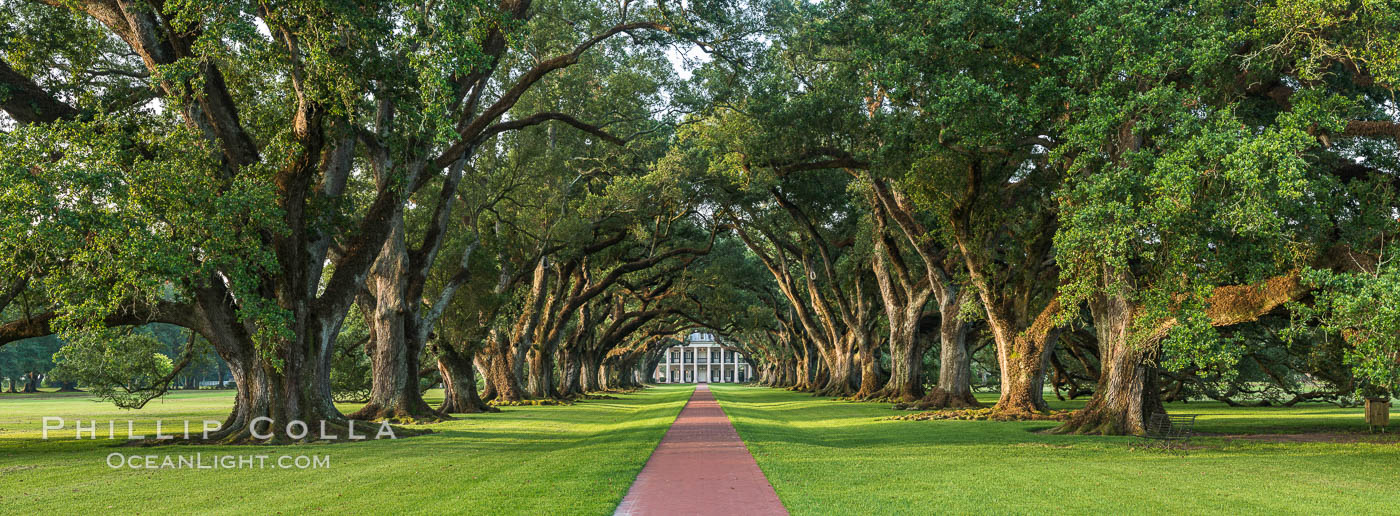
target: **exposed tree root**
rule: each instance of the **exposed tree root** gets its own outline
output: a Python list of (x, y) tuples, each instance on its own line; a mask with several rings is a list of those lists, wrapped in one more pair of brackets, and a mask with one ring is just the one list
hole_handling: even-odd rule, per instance
[(845, 382), (832, 382), (826, 386), (815, 391), (813, 395), (819, 397), (827, 397), (842, 398), (854, 396), (857, 391)]
[(936, 387), (923, 398), (917, 401), (896, 403), (894, 407), (897, 410), (925, 410), (948, 409), (981, 408), (985, 407), (969, 392), (959, 395), (953, 394), (941, 388)]
[(362, 408), (358, 411), (348, 416), (349, 419), (375, 422), (386, 421), (396, 424), (430, 424), (452, 419), (450, 416), (431, 408), (425, 403), (420, 403), (421, 406), (410, 409), (406, 407), (382, 407), (377, 404), (371, 403)]
[(1055, 428), (1051, 432), (1062, 434), (1093, 435), (1131, 435), (1139, 433), (1132, 429), (1126, 414), (1103, 409), (1102, 404), (1091, 402), (1086, 408), (1075, 412), (1065, 423)]
[(865, 391), (859, 391), (852, 395), (839, 398), (840, 401), (861, 402), (888, 402), (893, 401), (887, 394), (885, 390), (881, 389), (867, 392)]
[(564, 399), (544, 398), (538, 399), (526, 399), (513, 401), (495, 400), (488, 402), (492, 407), (513, 406), (551, 406), (572, 405), (573, 401)]
[(449, 404), (446, 400), (442, 405), (438, 407), (437, 412), (443, 417), (447, 419), (451, 419), (450, 414), (468, 414), (501, 412), (498, 408), (487, 403), (477, 400), (477, 403), (453, 404)]

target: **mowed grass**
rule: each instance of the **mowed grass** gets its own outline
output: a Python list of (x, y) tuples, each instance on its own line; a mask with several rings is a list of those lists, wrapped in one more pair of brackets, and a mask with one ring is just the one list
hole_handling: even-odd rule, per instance
[[(151, 435), (159, 418), (166, 433), (183, 432), (183, 420), (191, 419), (194, 433), (203, 419), (222, 421), (233, 402), (231, 391), (174, 392), (138, 411), (125, 411), (80, 395), (0, 396), (0, 514), (294, 514), (298, 513), (453, 514), (611, 514), (690, 394), (694, 386), (664, 386), (619, 396), (617, 400), (588, 400), (569, 406), (505, 407), (501, 413), (462, 415), (456, 420), (429, 426), (437, 433), (417, 437), (367, 442), (281, 446), (202, 446), (115, 447), (120, 441), (105, 440), (108, 420), (118, 420), (117, 436), (125, 437), (127, 419), (137, 420), (136, 432)], [(330, 469), (151, 470), (111, 469), (105, 459), (112, 452), (147, 455), (271, 455), (330, 455)], [(99, 421), (99, 440), (73, 440), (74, 418)], [(43, 416), (64, 416), (69, 427), (41, 440), (41, 421)], [(340, 408), (347, 413), (358, 407), (347, 405)], [(374, 427), (356, 431), (373, 434)]]
[[(1193, 440), (1199, 447), (1184, 456), (1128, 448), (1131, 437), (1068, 436), (1038, 433), (1055, 425), (1051, 422), (919, 421), (880, 420), (898, 413), (885, 404), (840, 402), (777, 389), (716, 385), (711, 388), (784, 504), (795, 514), (1400, 514), (1400, 446), (1395, 436), (1347, 435), (1362, 442), (1277, 443), (1226, 438), (1223, 433), (1365, 432), (1362, 410), (1313, 405), (1290, 408), (1232, 408), (1216, 403), (1170, 404), (1169, 412), (1203, 414), (1197, 429), (1219, 435)], [(1082, 403), (1052, 403), (1053, 408), (1073, 408)], [(995, 395), (986, 395), (983, 402), (994, 403)]]

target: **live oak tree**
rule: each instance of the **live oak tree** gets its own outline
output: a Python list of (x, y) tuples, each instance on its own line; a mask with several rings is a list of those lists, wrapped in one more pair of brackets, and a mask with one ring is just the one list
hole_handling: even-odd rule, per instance
[[(500, 183), (487, 185), (477, 176), (480, 168), (467, 163), (470, 152), (489, 143), (484, 139), (504, 130), (516, 130), (556, 120), (581, 131), (581, 135), (566, 134), (552, 126), (543, 131), (530, 131), (526, 137), (508, 139), (494, 152), (527, 153), (532, 149), (542, 151), (538, 157), (513, 166), (528, 168), (559, 168), (568, 160), (600, 159), (590, 146), (623, 144), (625, 140), (608, 132), (636, 133), (662, 122), (648, 117), (650, 108), (656, 104), (657, 79), (665, 76), (657, 53), (631, 41), (640, 48), (631, 51), (623, 38), (603, 39), (627, 29), (662, 29), (660, 24), (626, 20), (625, 7), (622, 13), (596, 12), (596, 6), (545, 5), (521, 14), (530, 19), (519, 36), (529, 38), (528, 52), (518, 55), (499, 47), (494, 59), (501, 64), (483, 72), (464, 94), (479, 105), (468, 105), (459, 123), (470, 126), (477, 111), (486, 116), (501, 116), (493, 111), (508, 106), (511, 120), (490, 126), (465, 148), (459, 162), (450, 166), (448, 178), (437, 188), (424, 188), (423, 195), (412, 198), (413, 208), (397, 215), (411, 223), (392, 232), (371, 273), (365, 302), (372, 306), (375, 333), (370, 346), (375, 351), (376, 385), (369, 404), (356, 415), (368, 418), (395, 417), (414, 419), (434, 417), (417, 391), (418, 359), (438, 317), (469, 275), (465, 272), (454, 274), (433, 293), (423, 289), (451, 226), (459, 222), (452, 210), (460, 182), (468, 188), (511, 188)], [(463, 269), (477, 248), (469, 246), (457, 257), (443, 264), (455, 270)], [(571, 113), (596, 113), (596, 126), (580, 123)], [(563, 24), (570, 19), (588, 22), (585, 26)]]
[[(906, 234), (927, 242), (910, 241), (927, 270), (945, 270), (944, 289), (939, 305), (960, 304), (960, 291), (975, 292), (995, 345), (1001, 374), (1001, 396), (995, 408), (1002, 416), (1017, 416), (1046, 408), (1041, 394), (1047, 353), (1053, 348), (1056, 333), (1050, 322), (1059, 307), (1052, 299), (1055, 282), (1054, 257), (1048, 239), (1056, 223), (1055, 205), (1047, 199), (1056, 186), (1056, 171), (1044, 155), (1055, 143), (1049, 135), (1058, 110), (1053, 76), (1059, 44), (1054, 25), (1062, 12), (1056, 9), (1039, 10), (1013, 3), (948, 3), (913, 6), (879, 3), (846, 5), (843, 30), (853, 32), (853, 23), (865, 17), (890, 30), (856, 33), (850, 38), (857, 55), (871, 68), (864, 76), (884, 94), (890, 121), (875, 160), (886, 163), (889, 188), (877, 189)], [(935, 253), (944, 253), (961, 261), (961, 266), (948, 271), (945, 258)], [(950, 306), (940, 314), (943, 321), (951, 322), (960, 311)], [(926, 32), (924, 37), (899, 37), (915, 30)], [(956, 327), (948, 329), (948, 342), (956, 343)], [(959, 403), (966, 404), (971, 396), (961, 390)], [(930, 221), (921, 228), (913, 224), (921, 218)]]
[[(929, 231), (923, 216), (893, 180), (909, 173), (910, 141), (928, 132), (909, 121), (908, 106), (889, 103), (891, 85), (878, 83), (882, 75), (877, 71), (891, 56), (886, 43), (868, 41), (866, 36), (917, 27), (898, 20), (889, 23), (891, 30), (866, 31), (872, 19), (859, 3), (775, 8), (775, 31), (784, 36), (746, 81), (711, 81), (715, 96), (736, 96), (727, 102), (739, 106), (718, 114), (713, 132), (729, 138), (712, 138), (708, 145), (724, 147), (749, 173), (763, 172), (781, 176), (793, 175), (793, 182), (824, 181), (796, 174), (824, 174), (855, 181), (856, 188), (843, 192), (848, 201), (871, 214), (863, 223), (861, 243), (874, 248), (865, 267), (874, 274), (885, 321), (891, 367), (889, 381), (860, 388), (862, 398), (894, 398), (937, 406), (976, 404), (971, 395), (965, 339), (967, 323), (961, 314), (968, 291), (960, 286), (961, 261), (940, 236)], [(923, 372), (924, 340), (916, 338), (916, 327), (934, 313), (939, 315), (945, 367), (938, 386), (925, 401)], [(861, 353), (861, 367), (874, 369), (878, 360), (871, 351)], [(861, 380), (879, 382), (872, 373)], [(827, 187), (825, 193), (832, 196), (839, 190)]]
[[(811, 8), (821, 20), (788, 43), (791, 62), (806, 58), (786, 72), (795, 82), (762, 104), (745, 106), (742, 112), (771, 115), (756, 122), (772, 136), (747, 149), (788, 149), (788, 153), (754, 159), (778, 168), (842, 170), (868, 184), (867, 203), (875, 209), (877, 260), (873, 267), (880, 275), (895, 375), (885, 394), (907, 400), (922, 396), (922, 351), (913, 334), (934, 300), (940, 317), (945, 381), (925, 403), (939, 406), (975, 404), (969, 388), (963, 310), (967, 292), (978, 292), (997, 342), (1004, 379), (999, 413), (1020, 414), (1045, 408), (1039, 393), (1043, 375), (1043, 358), (1052, 338), (1054, 272), (1047, 237), (1053, 233), (1053, 206), (1045, 201), (1055, 186), (1054, 178), (1025, 181), (1025, 163), (1039, 159), (1036, 176), (1048, 175), (1041, 133), (1049, 130), (1055, 112), (1036, 60), (1054, 46), (1053, 38), (1043, 36), (1045, 20), (1016, 12), (1014, 6), (941, 4), (922, 6), (839, 2)], [(803, 127), (812, 133), (835, 128), (833, 135), (803, 134)], [(919, 31), (920, 37), (904, 37), (907, 31)], [(982, 39), (965, 42), (968, 32)]]
[[(35, 227), (8, 269), (44, 291), (54, 304), (45, 314), (23, 321), (30, 332), (63, 331), (72, 342), (102, 326), (160, 320), (199, 330), (230, 364), (240, 390), (235, 409), (217, 437), (242, 440), (253, 417), (342, 421), (331, 404), (318, 349), (334, 334), (344, 310), (337, 298), (369, 261), (363, 251), (376, 237), (369, 223), (345, 242), (347, 258), (328, 280), (327, 295), (317, 295), (321, 265), (317, 250), (328, 246), (332, 232), (312, 232), (318, 217), (306, 210), (312, 199), (338, 195), (337, 179), (349, 173), (349, 147), (327, 142), (326, 116), (346, 116), (329, 89), (316, 88), (342, 63), (328, 53), (339, 44), (316, 37), (294, 37), (301, 15), (234, 6), (189, 5), (165, 11), (149, 5), (92, 2), (58, 6), (5, 6), (31, 25), (9, 24), (21, 33), (62, 30), (72, 52), (7, 54), (6, 91), (6, 112), (22, 126), (5, 137), (7, 180), (19, 195), (10, 197), (6, 212), (28, 218), (14, 223)], [(130, 86), (128, 80), (153, 91), (128, 103), (102, 102), (106, 91)], [(254, 56), (285, 56), (284, 75), (260, 74)], [(290, 101), (267, 104), (249, 102), (238, 93), (252, 89)], [(122, 85), (87, 79), (92, 75), (124, 77)], [(375, 206), (382, 210), (393, 202), (387, 190)], [(69, 75), (50, 72), (78, 65)], [(260, 24), (270, 30), (266, 37), (253, 28)]]
[(811, 150), (807, 143), (825, 135), (840, 138), (840, 133), (824, 129), (839, 127), (816, 119), (796, 119), (791, 116), (808, 108), (827, 114), (819, 99), (802, 99), (790, 103), (784, 92), (800, 82), (782, 66), (775, 53), (755, 57), (757, 72), (750, 78), (719, 66), (696, 75), (711, 86), (712, 108), (686, 122), (669, 164), (709, 175), (705, 191), (778, 284), (778, 291), (793, 310), (793, 317), (822, 359), (824, 375), (812, 387), (820, 394), (874, 396), (885, 384), (877, 357), (878, 304), (870, 262), (869, 239), (856, 237), (868, 228), (867, 203), (846, 194), (849, 174), (823, 172), (832, 168), (822, 150)]
[[(368, 280), (400, 277), (377, 283), (374, 324), (378, 353), (394, 357), (376, 362), (377, 375), (402, 380), (409, 344), (404, 338), (406, 310), (418, 304), (404, 275), (421, 274), (440, 242), (425, 237), (410, 261), (401, 218), (407, 202), (428, 185), (456, 183), (473, 147), (490, 135), (536, 123), (557, 122), (595, 130), (567, 114), (502, 119), (526, 90), (603, 40), (640, 30), (665, 30), (657, 10), (592, 11), (575, 44), (520, 71), (511, 81), (492, 82), (511, 37), (528, 25), (532, 2), (354, 6), (328, 5), (271, 6), (240, 3), (135, 3), (97, 0), (42, 6), (6, 3), (8, 39), (50, 46), (6, 45), (3, 109), (19, 127), (4, 137), (6, 177), (11, 228), (32, 227), (6, 259), (9, 278), (39, 286), (53, 302), (52, 308), (13, 327), (15, 336), (61, 331), (74, 340), (103, 326), (161, 321), (192, 328), (208, 339), (230, 366), (239, 392), (234, 410), (215, 439), (249, 440), (248, 424), (258, 416), (342, 424), (328, 385), (331, 346), (345, 315)], [(420, 413), (421, 401), (401, 382), (381, 382), (363, 418)]]
[[(1333, 330), (1370, 332), (1385, 326), (1333, 312), (1331, 301), (1385, 285), (1374, 242), (1392, 232), (1395, 203), (1391, 194), (1365, 195), (1374, 189), (1389, 190), (1396, 121), (1389, 104), (1394, 83), (1393, 64), (1365, 33), (1394, 34), (1394, 8), (1379, 4), (1344, 6), (1228, 3), (1192, 8), (1167, 4), (1099, 5), (1077, 18), (1069, 33), (1084, 38), (1075, 44), (1084, 49), (1131, 48), (1131, 53), (1088, 52), (1078, 83), (1084, 87), (1066, 130), (1071, 173), (1061, 197), (1064, 221), (1054, 243), (1066, 277), (1061, 298), (1086, 302), (1092, 314), (1104, 367), (1093, 399), (1061, 431), (1116, 433), (1139, 432), (1152, 414), (1162, 412), (1154, 368), (1234, 364), (1242, 347), (1218, 336), (1217, 328), (1246, 323), (1308, 296), (1319, 285), (1341, 288), (1322, 294), (1321, 310), (1341, 319), (1324, 319)], [(1112, 20), (1124, 29), (1110, 34), (1089, 29)], [(1379, 350), (1357, 345), (1358, 357)], [(1326, 272), (1304, 274), (1309, 267)]]

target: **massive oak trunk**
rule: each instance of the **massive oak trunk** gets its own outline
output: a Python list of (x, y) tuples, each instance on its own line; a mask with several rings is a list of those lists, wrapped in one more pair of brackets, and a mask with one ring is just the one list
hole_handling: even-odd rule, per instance
[(960, 319), (959, 314), (962, 304), (966, 301), (965, 294), (949, 294), (940, 299), (940, 316), (938, 332), (940, 343), (940, 368), (937, 384), (919, 404), (928, 408), (962, 408), (983, 406), (976, 400), (971, 388), (970, 354), (967, 348), (968, 323)]
[(602, 370), (602, 359), (595, 354), (586, 352), (582, 354), (580, 366), (580, 381), (581, 387), (584, 392), (595, 392), (604, 390), (601, 380)]
[[(211, 343), (216, 353), (227, 363), (237, 391), (233, 409), (218, 431), (210, 433), (210, 441), (230, 443), (275, 443), (317, 439), (323, 422), (326, 428), (342, 438), (347, 436), (343, 430), (348, 421), (334, 406), (329, 381), (330, 363), (334, 338), (339, 331), (344, 311), (332, 309), (332, 314), (319, 317), (303, 315), (294, 326), (292, 340), (279, 342), (270, 358), (254, 343), (252, 328), (239, 321), (229, 298), (222, 288), (212, 287), (197, 291), (190, 326)], [(302, 421), (313, 431), (299, 440), (286, 433), (287, 425), (293, 421)], [(260, 424), (255, 433), (249, 426), (258, 418), (271, 418), (271, 424)]]
[(922, 359), (924, 352), (924, 345), (916, 335), (917, 319), (899, 321), (891, 320), (889, 340), (891, 363), (891, 376), (882, 394), (891, 400), (904, 402), (918, 400), (924, 396)]
[[(1178, 322), (1174, 317), (1147, 327), (1135, 327), (1141, 307), (1133, 301), (1131, 292), (1114, 295), (1100, 294), (1090, 300), (1089, 305), (1099, 340), (1101, 371), (1096, 390), (1087, 405), (1056, 431), (1063, 432), (1105, 434), (1140, 434), (1154, 413), (1165, 413), (1158, 393), (1156, 366), (1161, 341)], [(1301, 283), (1300, 274), (1295, 271), (1252, 285), (1216, 286), (1207, 300), (1205, 313), (1213, 326), (1222, 327), (1255, 320), (1285, 303), (1305, 295), (1310, 289)]]
[(483, 371), (481, 378), (482, 382), (482, 388), (480, 392), (480, 397), (484, 400), (491, 400), (496, 398), (496, 390), (489, 374), (483, 373), (490, 368), (484, 364), (490, 363), (483, 358), (481, 353), (477, 353), (474, 362), (475, 369), (479, 371)]
[[(329, 397), (328, 384), (323, 391), (317, 378), (319, 367), (307, 356), (287, 356), (278, 371), (252, 353), (237, 353), (232, 356), (223, 356), (229, 365), (238, 390), (233, 410), (217, 432), (211, 433), (210, 440), (234, 443), (255, 442), (289, 442), (295, 439), (285, 433), (286, 425), (293, 421), (302, 421), (312, 429), (310, 436), (318, 436), (321, 422), (325, 422), (329, 429), (344, 429), (348, 420), (335, 409)], [(260, 424), (257, 430), (249, 427), (259, 417), (272, 419), (270, 424)], [(254, 433), (262, 435), (273, 434), (271, 438), (258, 438)], [(338, 436), (345, 437), (345, 432), (338, 432)]]
[(558, 361), (560, 365), (561, 376), (558, 390), (560, 395), (564, 397), (574, 397), (584, 393), (580, 381), (580, 375), (582, 368), (579, 352), (569, 345), (558, 352)]
[(1058, 430), (1066, 432), (1112, 435), (1134, 434), (1142, 432), (1153, 414), (1165, 413), (1156, 384), (1157, 370), (1154, 359), (1156, 342), (1132, 343), (1130, 331), (1138, 310), (1124, 295), (1109, 296), (1101, 295), (1090, 301), (1089, 305), (1098, 338), (1101, 361), (1101, 372), (1095, 393), (1083, 409), (1075, 413), (1071, 420)]
[(639, 380), (639, 357), (635, 356), (628, 356), (618, 361), (617, 367), (618, 387), (624, 390), (640, 389), (642, 385)]
[(856, 399), (871, 399), (881, 395), (881, 390), (884, 384), (882, 380), (876, 341), (868, 335), (860, 335), (857, 339), (856, 348), (859, 352), (857, 357), (859, 368), (859, 387), (856, 393), (852, 397)]
[(403, 214), (401, 208), (393, 214), (389, 233), (371, 271), (367, 285), (373, 293), (373, 300), (367, 314), (371, 338), (372, 385), (368, 404), (351, 416), (356, 419), (413, 422), (422, 420), (433, 421), (440, 419), (440, 413), (432, 409), (422, 398), (418, 375), (427, 332), (418, 327), (417, 305), (422, 293), (415, 287), (422, 284), (412, 277), (412, 266), (406, 246)]
[(524, 393), (520, 386), (513, 366), (510, 359), (513, 355), (509, 344), (502, 339), (494, 337), (488, 340), (488, 346), (477, 355), (483, 366), (483, 374), (486, 378), (488, 389), (487, 399), (491, 399), (502, 402), (518, 402), (525, 398)]
[(613, 364), (605, 361), (599, 364), (597, 376), (599, 390), (613, 390), (621, 386), (615, 377)]
[(833, 350), (826, 354), (827, 374), (824, 384), (814, 393), (819, 396), (829, 396), (840, 397), (851, 396), (856, 390), (853, 354), (847, 351)]
[(444, 391), (444, 400), (438, 411), (444, 414), (461, 413), (496, 412), (500, 410), (485, 403), (478, 395), (474, 364), (470, 357), (463, 354), (450, 345), (440, 345), (437, 365), (443, 379)]
[(797, 363), (798, 371), (798, 376), (791, 390), (802, 392), (814, 392), (818, 386), (824, 383), (826, 376), (822, 367), (822, 362), (819, 357), (819, 352), (814, 344), (802, 338), (798, 345), (804, 350)]
[(997, 341), (999, 362), (1001, 369), (1001, 391), (999, 399), (994, 409), (996, 413), (1004, 417), (1023, 417), (1035, 412), (1043, 412), (1049, 409), (1043, 395), (1046, 367), (1060, 330), (1053, 326), (1053, 319), (1058, 310), (1058, 303), (1052, 301), (1030, 327), (1010, 339)]
[(526, 391), (533, 398), (552, 398), (557, 399), (562, 397), (555, 388), (554, 375), (555, 364), (553, 358), (554, 353), (541, 349), (532, 349), (527, 356), (528, 372)]

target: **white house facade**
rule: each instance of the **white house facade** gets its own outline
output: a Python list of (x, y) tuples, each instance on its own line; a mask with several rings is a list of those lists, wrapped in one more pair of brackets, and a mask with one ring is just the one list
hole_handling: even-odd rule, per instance
[(753, 376), (752, 368), (740, 352), (719, 342), (714, 334), (702, 332), (694, 332), (687, 336), (683, 344), (673, 346), (666, 350), (659, 364), (653, 374), (653, 380), (658, 383), (743, 383), (751, 380)]

